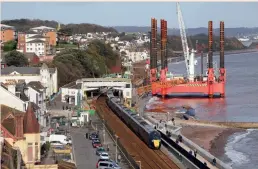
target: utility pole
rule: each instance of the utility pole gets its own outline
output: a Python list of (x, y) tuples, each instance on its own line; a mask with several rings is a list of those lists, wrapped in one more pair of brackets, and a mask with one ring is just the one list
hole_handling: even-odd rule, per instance
[(117, 141), (118, 137), (119, 136), (115, 135), (116, 139), (116, 150), (115, 154), (116, 158), (116, 164), (117, 162)]
[(104, 146), (105, 146), (105, 122), (103, 117), (103, 140), (104, 144), (103, 142)]

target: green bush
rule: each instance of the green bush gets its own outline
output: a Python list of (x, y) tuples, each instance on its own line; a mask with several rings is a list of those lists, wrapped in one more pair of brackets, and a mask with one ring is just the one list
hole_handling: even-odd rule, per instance
[(16, 49), (17, 43), (16, 41), (9, 41), (5, 43), (4, 44), (3, 50), (6, 52), (11, 51)]

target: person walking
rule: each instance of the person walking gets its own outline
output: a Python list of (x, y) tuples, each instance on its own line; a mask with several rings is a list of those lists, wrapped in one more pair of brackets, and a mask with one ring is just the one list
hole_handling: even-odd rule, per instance
[(197, 150), (195, 148), (194, 153), (195, 159), (197, 156)]
[(119, 155), (118, 153), (118, 161), (120, 164), (121, 157), (120, 153)]
[(172, 122), (175, 127), (175, 120), (176, 119), (172, 118)]

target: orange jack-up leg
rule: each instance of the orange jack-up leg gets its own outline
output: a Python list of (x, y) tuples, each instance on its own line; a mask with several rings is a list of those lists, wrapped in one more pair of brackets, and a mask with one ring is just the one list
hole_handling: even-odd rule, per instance
[(213, 98), (214, 92), (213, 91), (214, 77), (214, 69), (213, 68), (209, 68), (208, 71), (208, 82), (207, 80), (208, 84), (208, 94), (209, 98)]
[(208, 42), (209, 40), (208, 48), (209, 52), (208, 57), (208, 82), (207, 80), (208, 86), (208, 94), (209, 98), (212, 98), (214, 94), (213, 88), (214, 86), (213, 87), (214, 81), (214, 77), (213, 60), (213, 55), (212, 51), (213, 45), (213, 25), (212, 21), (209, 21), (208, 26)]
[(222, 94), (221, 92), (220, 96), (222, 97), (225, 97), (225, 86), (226, 78), (225, 80), (226, 74), (226, 69), (224, 68), (220, 68), (220, 73), (219, 82), (223, 84)]
[(150, 75), (151, 74), (150, 78), (152, 89), (152, 95), (155, 95), (156, 94), (155, 87), (153, 84), (153, 81), (154, 83), (157, 79), (156, 74), (157, 70), (155, 68), (151, 69)]
[(225, 86), (226, 78), (225, 80), (226, 74), (226, 72), (224, 62), (224, 23), (222, 20), (220, 23), (220, 70), (219, 83), (222, 83), (223, 84), (222, 88), (222, 92), (220, 94), (221, 97), (225, 97)]

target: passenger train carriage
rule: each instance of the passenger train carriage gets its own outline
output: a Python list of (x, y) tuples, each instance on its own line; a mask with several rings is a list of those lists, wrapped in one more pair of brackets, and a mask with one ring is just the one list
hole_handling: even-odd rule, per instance
[(150, 125), (145, 122), (144, 120), (129, 109), (120, 103), (118, 99), (114, 96), (112, 91), (109, 90), (107, 93), (108, 98), (107, 99), (107, 103), (111, 110), (116, 113), (117, 116), (136, 134), (152, 149), (160, 149), (161, 145), (161, 137), (160, 133), (156, 130)]

